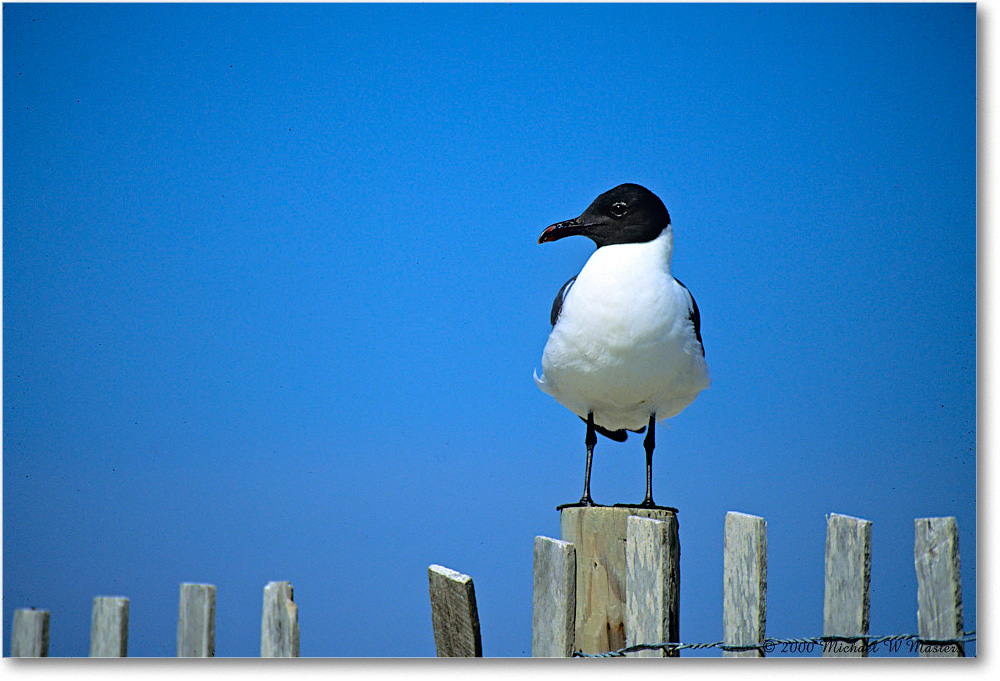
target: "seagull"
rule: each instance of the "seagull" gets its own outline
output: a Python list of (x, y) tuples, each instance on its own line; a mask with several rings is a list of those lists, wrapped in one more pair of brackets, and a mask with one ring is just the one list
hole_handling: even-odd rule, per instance
[(640, 507), (653, 508), (652, 469), (656, 422), (678, 415), (711, 383), (701, 335), (699, 309), (689, 290), (670, 273), (674, 237), (668, 211), (658, 196), (638, 184), (622, 184), (598, 196), (579, 217), (548, 226), (537, 240), (541, 244), (578, 234), (592, 239), (597, 247), (580, 272), (560, 288), (551, 307), (550, 321), (552, 328), (543, 352), (541, 377), (535, 370), (534, 378), (539, 388), (586, 422), (586, 469), (583, 494), (578, 503), (561, 506), (596, 506), (590, 495), (591, 464), (598, 433), (620, 443), (626, 440), (628, 431), (643, 433), (646, 458), (646, 495)]

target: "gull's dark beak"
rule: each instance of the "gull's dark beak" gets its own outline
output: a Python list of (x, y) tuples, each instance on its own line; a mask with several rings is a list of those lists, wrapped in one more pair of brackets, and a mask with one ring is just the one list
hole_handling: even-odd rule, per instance
[(557, 240), (568, 236), (581, 234), (586, 226), (579, 217), (554, 224), (545, 229), (539, 238), (538, 243), (540, 244)]

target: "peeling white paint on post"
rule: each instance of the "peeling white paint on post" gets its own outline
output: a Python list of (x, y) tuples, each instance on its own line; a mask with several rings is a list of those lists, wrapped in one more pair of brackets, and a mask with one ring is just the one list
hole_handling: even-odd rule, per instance
[(536, 535), (534, 540), (533, 559), (533, 602), (532, 657), (572, 657), (575, 630), (576, 592), (576, 552), (573, 543)]
[(182, 583), (180, 591), (180, 601), (177, 636), (177, 657), (215, 657), (215, 630), (216, 586), (208, 584)]
[[(627, 520), (626, 565), (626, 602), (625, 619), (626, 645), (653, 644), (664, 642), (679, 642), (679, 591), (680, 583), (679, 564), (680, 550), (677, 519), (674, 515), (663, 520), (630, 516)], [(632, 653), (637, 657), (678, 657), (678, 651), (651, 650)]]
[[(956, 517), (951, 517), (915, 518), (915, 545), (914, 552), (918, 589), (918, 633), (923, 640), (950, 640), (963, 638), (963, 625), (959, 539)], [(920, 645), (920, 655), (924, 657), (965, 657), (964, 643), (943, 645)]]
[(436, 653), (438, 657), (482, 657), (482, 648), (479, 621), (473, 581), (471, 577), (439, 565), (431, 565), (428, 569), (429, 588)]
[[(872, 521), (834, 513), (828, 515), (825, 554), (824, 636), (839, 636), (843, 637), (866, 636), (869, 632)], [(829, 657), (868, 657), (868, 648), (865, 638), (851, 641), (832, 641), (825, 644), (823, 655)]]
[(47, 657), (49, 646), (49, 626), (50, 614), (48, 610), (38, 610), (32, 608), (15, 610), (12, 626), (10, 654), (11, 657)]
[[(723, 617), (724, 644), (734, 646), (763, 645), (765, 637), (766, 609), (767, 555), (766, 522), (760, 517), (736, 512), (728, 512), (725, 521)], [(745, 651), (724, 651), (724, 657), (764, 657), (764, 650), (759, 648)]]
[(121, 596), (100, 596), (94, 598), (92, 608), (90, 657), (127, 657), (128, 629), (129, 599)]
[(293, 588), (290, 582), (284, 581), (268, 582), (264, 589), (261, 631), (261, 657), (299, 657), (300, 635), (297, 607), (293, 600)]

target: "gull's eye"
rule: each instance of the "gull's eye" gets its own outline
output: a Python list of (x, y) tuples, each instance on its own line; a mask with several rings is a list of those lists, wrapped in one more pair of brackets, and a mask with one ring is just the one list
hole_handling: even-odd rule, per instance
[(620, 218), (625, 216), (627, 212), (627, 203), (619, 201), (614, 203), (610, 208), (610, 213), (613, 217)]

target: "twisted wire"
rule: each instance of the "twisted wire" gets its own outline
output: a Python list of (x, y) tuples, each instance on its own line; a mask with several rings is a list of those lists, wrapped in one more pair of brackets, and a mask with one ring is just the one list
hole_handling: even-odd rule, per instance
[(592, 654), (574, 652), (574, 657), (623, 657), (631, 653), (655, 650), (674, 651), (716, 648), (730, 652), (742, 652), (756, 650), (771, 652), (778, 646), (810, 646), (817, 645), (824, 646), (837, 642), (855, 644), (863, 641), (870, 650), (883, 643), (909, 641), (921, 646), (945, 646), (961, 644), (977, 640), (975, 630), (962, 633), (962, 637), (953, 639), (926, 639), (914, 634), (902, 634), (879, 636), (866, 635), (852, 636), (825, 636), (801, 638), (767, 638), (760, 644), (736, 645), (726, 644), (722, 641), (695, 643), (684, 643), (666, 642), (655, 644), (637, 644), (606, 653)]

